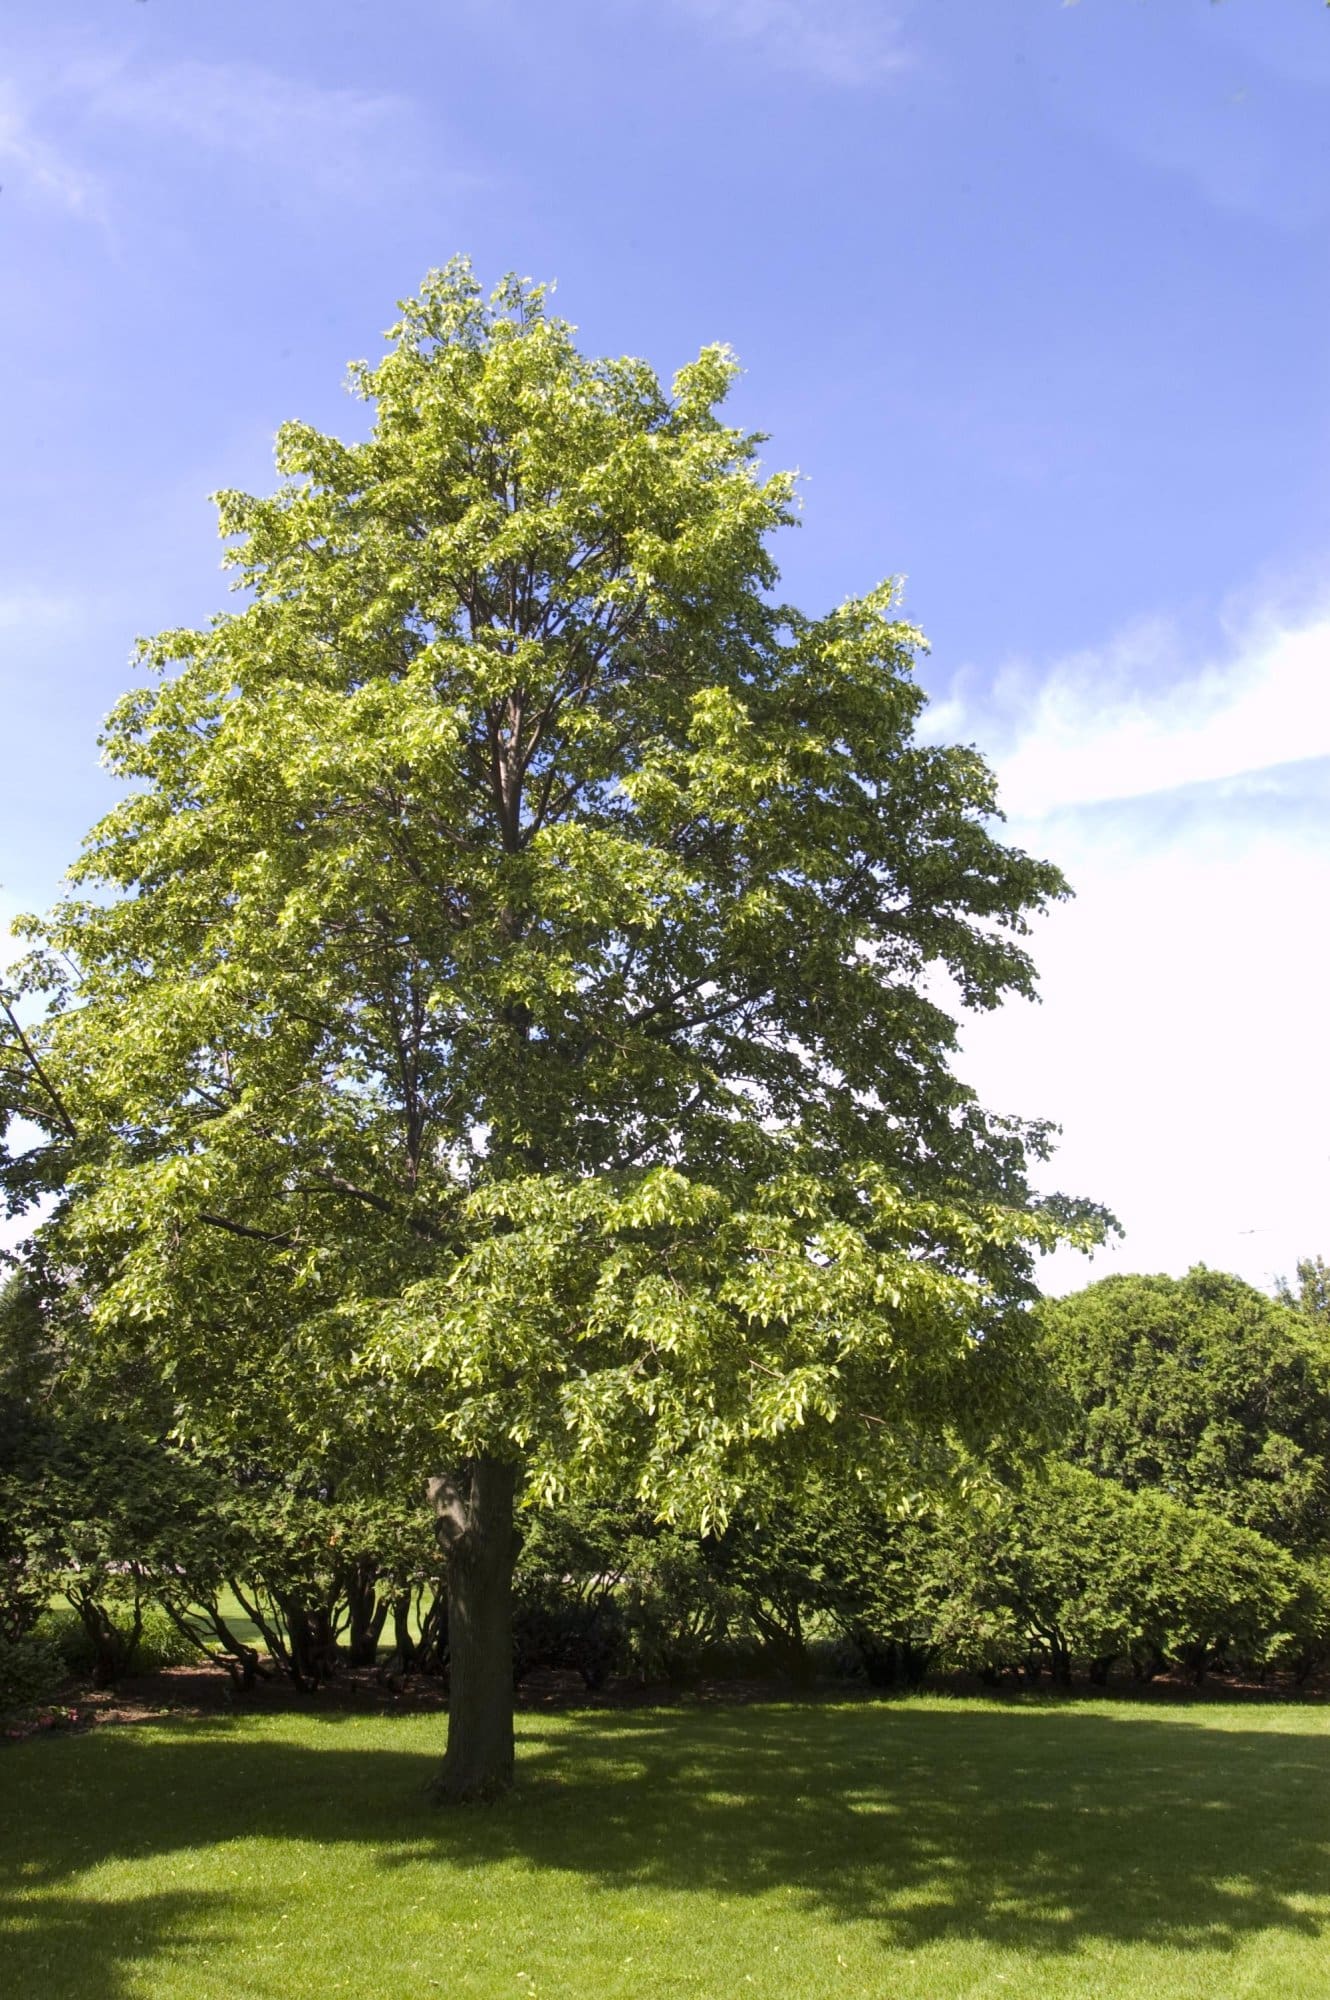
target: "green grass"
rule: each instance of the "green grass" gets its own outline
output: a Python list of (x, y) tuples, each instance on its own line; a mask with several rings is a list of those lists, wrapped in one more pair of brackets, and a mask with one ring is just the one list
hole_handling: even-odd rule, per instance
[(438, 1812), (422, 1796), (442, 1744), (438, 1718), (287, 1714), (144, 1725), (20, 1743), (0, 1753), (0, 1991), (51, 2000), (321, 2000), (334, 1994), (642, 2000), (872, 1996), (872, 2000), (1135, 2000), (1327, 2000), (1330, 1977), (1330, 1715), (1314, 1707), (999, 1704), (928, 1698), (893, 1703), (584, 1713), (522, 1719), (520, 1790), (497, 1808)]

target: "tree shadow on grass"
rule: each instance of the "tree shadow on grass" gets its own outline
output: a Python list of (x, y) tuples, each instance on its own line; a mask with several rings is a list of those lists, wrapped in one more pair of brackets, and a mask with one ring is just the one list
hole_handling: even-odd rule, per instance
[(233, 1935), (240, 1914), (234, 1898), (218, 1893), (179, 1892), (152, 1894), (112, 1901), (66, 1893), (26, 1904), (0, 1891), (0, 1990), (22, 1996), (78, 1996), (78, 2000), (122, 2000), (141, 1990), (138, 1977), (146, 1966), (197, 1964), (211, 1949)]
[[(1318, 1936), (1330, 1874), (1330, 1737), (1275, 1724), (1222, 1728), (1156, 1711), (858, 1704), (582, 1714), (526, 1721), (519, 1791), (496, 1808), (438, 1811), (423, 1796), (436, 1756), (383, 1746), (402, 1725), (321, 1716), (299, 1721), (290, 1735), (223, 1722), (118, 1730), (32, 1747), (9, 1821), (20, 1874), (0, 1906), (0, 1941), (28, 1987), (117, 2000), (131, 1988), (119, 1970), (154, 1952), (196, 1952), (255, 1917), (242, 1899), (181, 1894), (99, 1904), (76, 1898), (72, 1879), (100, 1860), (161, 1857), (253, 1836), (359, 1846), (374, 1870), (427, 1860), (465, 1871), (513, 1860), (606, 1886), (784, 1896), (846, 1922), (869, 1923), (883, 1943), (908, 1948), (960, 1937), (1037, 1954), (1061, 1954), (1098, 1941), (1224, 1951), (1259, 1929)], [(60, 1989), (41, 1968), (82, 1950), (98, 1977)]]
[[(533, 1791), (554, 1783), (568, 1796), (569, 1824), (585, 1830), (564, 1864), (620, 1884), (645, 1879), (684, 1889), (719, 1887), (732, 1894), (788, 1889), (845, 1920), (868, 1920), (903, 1948), (961, 1936), (1033, 1952), (1064, 1952), (1094, 1940), (1222, 1950), (1252, 1931), (1275, 1927), (1314, 1937), (1324, 1925), (1305, 1905), (1330, 1891), (1330, 1740), (1273, 1729), (1219, 1730), (1124, 1710), (1121, 1719), (1066, 1709), (883, 1708), (703, 1715), (690, 1727), (634, 1717), (607, 1742), (601, 1729), (533, 1733)], [(483, 1837), (502, 1852), (504, 1829), (498, 1821)]]

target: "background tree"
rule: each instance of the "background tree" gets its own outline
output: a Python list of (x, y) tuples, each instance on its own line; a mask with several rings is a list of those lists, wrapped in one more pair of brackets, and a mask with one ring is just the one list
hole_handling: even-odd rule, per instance
[(1309, 1319), (1330, 1330), (1330, 1268), (1320, 1255), (1297, 1261), (1296, 1282), (1293, 1286), (1281, 1278), (1278, 1287), (1279, 1298)]
[(746, 1489), (851, 1459), (886, 1492), (952, 1478), (996, 1447), (1023, 1375), (1034, 1249), (1101, 1228), (1098, 1212), (1031, 1197), (1025, 1171), (1046, 1130), (987, 1115), (951, 1072), (955, 1024), (921, 984), (938, 967), (973, 1008), (1032, 991), (1027, 916), (1065, 892), (1058, 872), (995, 838), (993, 778), (976, 752), (917, 741), (916, 632), (897, 619), (889, 586), (817, 620), (776, 602), (769, 536), (792, 519), (792, 483), (717, 413), (735, 363), (710, 347), (664, 388), (643, 361), (586, 359), (537, 288), (509, 280), (486, 302), (465, 265), (452, 265), (406, 304), (385, 359), (352, 375), (374, 418), (366, 440), (347, 444), (297, 423), (279, 433), (276, 496), (222, 495), (221, 522), (245, 602), (201, 631), (170, 631), (142, 647), (162, 681), (126, 697), (109, 722), (105, 756), (133, 791), (90, 835), (71, 898), (42, 926), (22, 982), (50, 1013), (8, 1044), (4, 1102), (43, 1127), (47, 1145), (12, 1168), (22, 1197), (41, 1182), (67, 1192), (52, 1234), (72, 1268), (97, 1267), (95, 1322), (154, 1359), (191, 1425), (222, 1432), (235, 1415), (394, 1441), (403, 1464), (429, 1471), (448, 1562), (452, 1702), (443, 1791), (461, 1798), (500, 1789), (511, 1776), (510, 1590), (516, 1505), (626, 1488), (656, 1514), (716, 1527)]
[(0, 1712), (46, 1693), (59, 1677), (59, 1664), (51, 1648), (43, 1645), (35, 1629), (59, 1581), (59, 1568), (41, 1507), (34, 1497), (32, 1476), (55, 1434), (44, 1407), (50, 1385), (58, 1370), (38, 1292), (25, 1273), (14, 1270), (0, 1284)]
[(1133, 1489), (1152, 1488), (1211, 1509), (1297, 1552), (1323, 1550), (1330, 1539), (1330, 1344), (1323, 1326), (1231, 1275), (1196, 1267), (1184, 1278), (1116, 1275), (1040, 1308), (1054, 1376), (1070, 1398), (1068, 1453), (1093, 1471)]

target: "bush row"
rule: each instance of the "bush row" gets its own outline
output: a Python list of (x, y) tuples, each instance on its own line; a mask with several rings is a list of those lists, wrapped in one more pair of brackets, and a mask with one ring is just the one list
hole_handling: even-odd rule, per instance
[[(619, 1674), (649, 1680), (779, 1671), (800, 1682), (829, 1667), (880, 1687), (917, 1682), (930, 1668), (1104, 1683), (1115, 1670), (1146, 1678), (1174, 1668), (1196, 1680), (1226, 1666), (1307, 1676), (1330, 1646), (1330, 1564), (1295, 1557), (1252, 1530), (1153, 1490), (1135, 1492), (1072, 1465), (1056, 1464), (1028, 1488), (909, 1520), (887, 1517), (860, 1494), (825, 1495), (707, 1539), (639, 1520), (628, 1507), (588, 1507), (531, 1519), (523, 1542), (515, 1602), (516, 1674), (548, 1666), (577, 1671), (590, 1689)], [(62, 1666), (103, 1683), (195, 1656), (224, 1664), (241, 1688), (275, 1672), (310, 1690), (350, 1664), (392, 1676), (447, 1673), (447, 1621), (438, 1553), (423, 1504), (288, 1490), (252, 1475), (239, 1480), (102, 1424), (81, 1437), (69, 1433), (41, 1467), (0, 1482), (6, 1549), (0, 1610), (0, 1703), (39, 1699)]]
[[(1300, 1266), (1301, 1293), (1270, 1300), (1234, 1278), (1197, 1268), (1185, 1279), (1114, 1277), (1041, 1309), (1050, 1435), (1066, 1452), (1018, 1491), (993, 1487), (907, 1520), (883, 1510), (847, 1473), (842, 1489), (767, 1503), (761, 1519), (736, 1520), (722, 1536), (698, 1537), (639, 1518), (630, 1503), (539, 1513), (526, 1518), (515, 1605), (516, 1673), (561, 1666), (596, 1688), (614, 1673), (650, 1680), (778, 1670), (799, 1681), (830, 1665), (881, 1686), (913, 1682), (932, 1667), (1067, 1681), (1179, 1670), (1196, 1679), (1225, 1666), (1306, 1676), (1325, 1657), (1330, 1631), (1330, 1334), (1325, 1266)], [(35, 1283), (19, 1276), (0, 1288), (0, 1706), (36, 1699), (66, 1669), (102, 1681), (185, 1657), (212, 1656), (243, 1686), (274, 1672), (309, 1690), (350, 1665), (394, 1675), (447, 1672), (448, 1639), (439, 1554), (418, 1484), (394, 1487), (383, 1468), (396, 1461), (369, 1421), (360, 1463), (309, 1462), (314, 1443), (271, 1432), (223, 1455), (164, 1443), (180, 1413), (134, 1352), (87, 1355)]]

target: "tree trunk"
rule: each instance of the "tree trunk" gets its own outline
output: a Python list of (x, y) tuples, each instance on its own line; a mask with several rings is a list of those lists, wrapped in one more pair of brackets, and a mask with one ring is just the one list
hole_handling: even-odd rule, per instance
[(861, 1656), (868, 1685), (876, 1689), (894, 1688), (899, 1674), (899, 1655), (895, 1640), (884, 1640), (865, 1626), (856, 1623), (850, 1629), (850, 1635)]
[(491, 1800), (512, 1786), (514, 1772), (512, 1578), (516, 1549), (514, 1518), (517, 1466), (489, 1457), (468, 1462), (459, 1472), (429, 1481), (440, 1539), (446, 1554), (449, 1663), (449, 1718), (445, 1761), (434, 1788), (439, 1799), (452, 1803)]
[(381, 1580), (377, 1565), (372, 1557), (364, 1557), (352, 1566), (346, 1584), (349, 1614), (347, 1651), (350, 1664), (354, 1666), (374, 1666), (377, 1661), (379, 1643), (388, 1613), (388, 1598), (380, 1589)]

